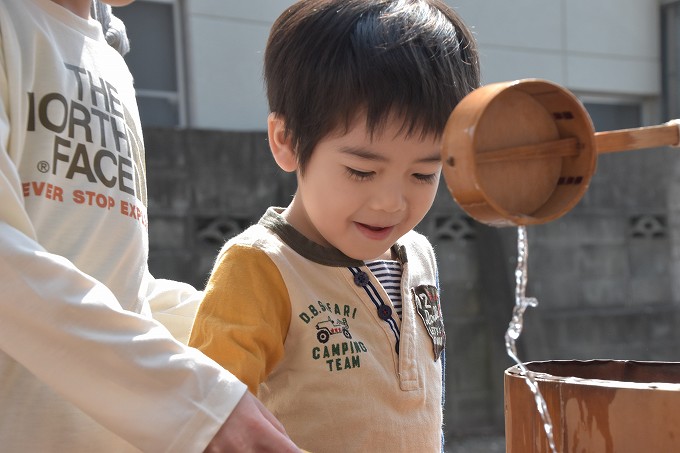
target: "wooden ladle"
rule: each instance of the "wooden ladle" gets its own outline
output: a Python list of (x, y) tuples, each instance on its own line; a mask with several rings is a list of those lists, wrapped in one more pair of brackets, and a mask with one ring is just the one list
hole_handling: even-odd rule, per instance
[(454, 109), (445, 128), (442, 148), (443, 172), (450, 193), (463, 210), (480, 222), (494, 226), (514, 226), (546, 223), (560, 217), (573, 208), (583, 196), (595, 171), (598, 154), (663, 146), (675, 146), (680, 144), (680, 126), (674, 121), (662, 125), (595, 133), (590, 117), (582, 103), (568, 90), (554, 83), (539, 79), (524, 79), (486, 85), (471, 92)]

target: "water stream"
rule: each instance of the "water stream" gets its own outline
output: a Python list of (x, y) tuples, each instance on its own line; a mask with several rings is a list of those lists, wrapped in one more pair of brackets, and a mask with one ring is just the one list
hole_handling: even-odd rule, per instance
[(519, 226), (517, 238), (518, 248), (518, 255), (515, 273), (515, 302), (510, 323), (505, 335), (506, 352), (516, 362), (522, 373), (528, 386), (533, 394), (536, 405), (543, 422), (543, 426), (551, 449), (553, 453), (558, 453), (554, 442), (553, 427), (544, 397), (542, 395), (532, 372), (528, 370), (519, 358), (517, 353), (516, 342), (520, 336), (523, 328), (523, 317), (525, 310), (529, 307), (536, 307), (538, 303), (537, 298), (526, 298), (528, 247), (528, 240), (525, 226)]

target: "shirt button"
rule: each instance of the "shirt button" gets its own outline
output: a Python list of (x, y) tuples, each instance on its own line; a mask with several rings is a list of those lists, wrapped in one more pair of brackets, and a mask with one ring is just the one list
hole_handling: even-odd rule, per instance
[(357, 286), (361, 286), (363, 287), (369, 284), (369, 279), (368, 275), (364, 272), (362, 271), (358, 271), (354, 276), (354, 282)]
[(377, 308), (379, 318), (383, 320), (387, 320), (391, 318), (392, 314), (392, 310), (390, 306), (384, 304)]

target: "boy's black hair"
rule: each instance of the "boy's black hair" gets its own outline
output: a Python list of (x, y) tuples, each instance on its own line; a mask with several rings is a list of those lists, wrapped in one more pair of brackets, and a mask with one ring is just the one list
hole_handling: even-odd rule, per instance
[(284, 118), (287, 136), (292, 139), (300, 170), (304, 169), (316, 144), (327, 135), (343, 127), (347, 130), (356, 114), (365, 112), (370, 133), (378, 131), (393, 114), (403, 121), (404, 132), (409, 136), (416, 133), (441, 135), (451, 111), (460, 100), (480, 83), (478, 55), (472, 34), (457, 14), (441, 0), (302, 0), (287, 9), (273, 24), (265, 53), (264, 75), (270, 111)]

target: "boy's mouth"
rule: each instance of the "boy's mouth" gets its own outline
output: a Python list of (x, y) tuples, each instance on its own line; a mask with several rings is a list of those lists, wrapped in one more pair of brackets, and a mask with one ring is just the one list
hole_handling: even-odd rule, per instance
[(379, 240), (384, 239), (393, 231), (394, 226), (378, 226), (370, 225), (358, 222), (355, 222), (359, 231), (363, 233), (366, 236), (371, 239), (375, 239)]

